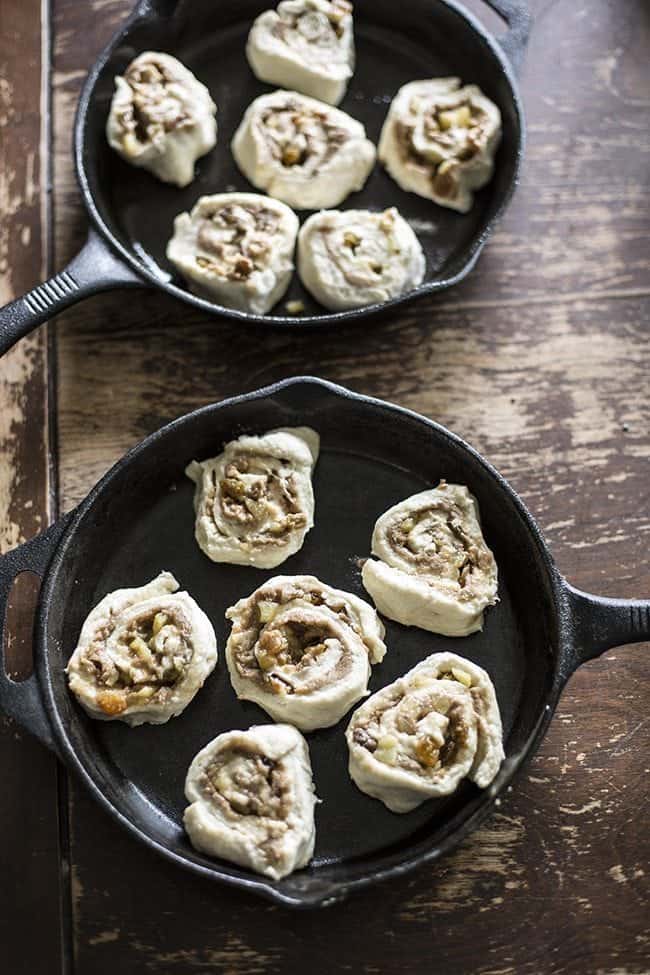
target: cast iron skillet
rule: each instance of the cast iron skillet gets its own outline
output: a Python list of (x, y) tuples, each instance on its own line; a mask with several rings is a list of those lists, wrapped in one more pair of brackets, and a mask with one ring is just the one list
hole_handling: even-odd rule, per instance
[[(270, 88), (255, 80), (244, 56), (246, 36), (255, 16), (275, 3), (270, 0), (142, 0), (92, 68), (81, 95), (76, 119), (74, 145), (77, 175), (91, 225), (87, 244), (62, 272), (0, 311), (0, 355), (26, 333), (68, 306), (91, 294), (118, 287), (155, 286), (199, 309), (239, 320), (297, 328), (359, 319), (398, 303), (402, 298), (383, 305), (337, 313), (326, 313), (303, 291), (297, 277), (284, 300), (303, 300), (305, 314), (288, 317), (281, 302), (275, 314), (261, 317), (224, 308), (188, 293), (164, 255), (176, 213), (190, 209), (200, 195), (232, 189), (253, 190), (237, 169), (229, 149), (230, 140), (250, 101)], [(427, 279), (413, 295), (429, 293), (458, 282), (471, 270), (496, 220), (508, 202), (516, 184), (524, 143), (523, 115), (512, 66), (517, 67), (528, 38), (529, 20), (524, 0), (485, 0), (508, 23), (508, 33), (497, 44), (474, 18), (452, 0), (355, 0), (357, 70), (341, 108), (365, 123), (369, 137), (376, 142), (391, 99), (401, 85), (413, 79), (454, 74), (479, 85), (501, 108), (504, 130), (493, 181), (478, 195), (472, 212), (463, 216), (404, 192), (377, 166), (363, 191), (349, 197), (343, 206), (381, 209), (394, 204), (414, 225), (427, 255)], [(104, 130), (116, 74), (121, 73), (135, 55), (146, 49), (162, 50), (178, 56), (209, 87), (219, 109), (218, 146), (198, 163), (196, 180), (183, 190), (167, 185), (123, 162), (108, 146)]]
[[(106, 810), (140, 839), (186, 869), (249, 890), (293, 907), (322, 906), (379, 880), (402, 874), (449, 851), (484, 819), (521, 764), (534, 752), (551, 718), (564, 684), (576, 667), (610, 647), (650, 638), (650, 602), (604, 599), (575, 590), (560, 575), (534, 521), (512, 488), (472, 448), (441, 426), (408, 411), (310, 377), (294, 379), (187, 414), (153, 434), (119, 461), (76, 509), (43, 534), (0, 559), (0, 620), (15, 576), (26, 569), (43, 576), (34, 632), (35, 673), (21, 684), (8, 680), (0, 661), (0, 707), (49, 745), (82, 779)], [(500, 574), (500, 603), (488, 612), (484, 632), (462, 639), (444, 638), (387, 621), (387, 657), (373, 672), (371, 690), (384, 686), (431, 652), (450, 648), (484, 666), (493, 677), (504, 722), (507, 759), (493, 784), (483, 792), (467, 781), (452, 797), (429, 801), (408, 815), (395, 815), (356, 789), (347, 775), (346, 723), (308, 735), (318, 796), (316, 853), (312, 866), (276, 883), (229, 864), (204, 857), (192, 849), (181, 827), (184, 776), (193, 755), (217, 733), (271, 720), (255, 705), (236, 701), (222, 657), (228, 630), (223, 610), (275, 573), (211, 563), (201, 554), (193, 538), (192, 485), (183, 473), (187, 461), (217, 454), (224, 442), (242, 433), (298, 424), (311, 424), (322, 436), (322, 453), (315, 472), (316, 522), (301, 551), (277, 571), (290, 574), (309, 572), (334, 585), (363, 595), (357, 557), (367, 556), (374, 519), (393, 503), (444, 478), (467, 484), (479, 500), (486, 539), (495, 552)], [(111, 589), (144, 583), (164, 568), (171, 570), (210, 616), (217, 632), (220, 656), (216, 670), (184, 714), (162, 726), (131, 729), (120, 723), (91, 721), (68, 692), (63, 671), (88, 610)]]

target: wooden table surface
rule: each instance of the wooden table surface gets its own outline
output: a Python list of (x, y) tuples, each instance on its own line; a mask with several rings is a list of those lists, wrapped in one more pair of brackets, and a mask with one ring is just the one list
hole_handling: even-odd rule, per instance
[[(536, 22), (522, 79), (530, 139), (522, 182), (510, 209), (469, 280), (453, 290), (410, 307), (385, 324), (302, 336), (237, 330), (237, 326), (204, 318), (159, 293), (102, 294), (21, 342), (0, 364), (0, 549), (4, 551), (35, 534), (58, 513), (70, 509), (125, 450), (166, 421), (198, 406), (294, 374), (310, 372), (417, 410), (463, 435), (506, 475), (538, 519), (563, 573), (583, 589), (617, 596), (650, 595), (650, 354), (648, 349), (650, 194), (650, 8), (645, 0), (534, 0)], [(108, 818), (42, 747), (7, 719), (0, 720), (0, 761), (6, 786), (0, 793), (0, 959), (6, 975), (76, 972), (80, 975), (336, 972), (504, 975), (639, 975), (650, 972), (648, 646), (614, 649), (573, 676), (542, 748), (487, 824), (449, 858), (321, 913), (297, 914), (187, 876), (136, 843)], [(71, 162), (71, 121), (85, 72), (130, 6), (124, 0), (2, 0), (0, 7), (0, 300), (7, 301), (64, 264), (83, 241), (86, 226)], [(13, 667), (29, 647), (28, 588), (15, 599), (10, 642)]]

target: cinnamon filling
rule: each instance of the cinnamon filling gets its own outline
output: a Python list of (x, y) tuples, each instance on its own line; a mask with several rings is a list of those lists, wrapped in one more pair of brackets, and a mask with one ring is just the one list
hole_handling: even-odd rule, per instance
[(197, 250), (196, 263), (217, 276), (230, 281), (246, 281), (254, 271), (263, 269), (268, 265), (274, 236), (279, 228), (279, 215), (269, 208), (237, 204), (229, 204), (200, 219), (197, 235)]
[(99, 630), (84, 654), (80, 666), (87, 676), (101, 689), (97, 696), (97, 704), (107, 715), (119, 714), (131, 705), (144, 703), (157, 695), (159, 700), (167, 696), (173, 686), (182, 680), (192, 656), (190, 638), (190, 626), (184, 615), (176, 607), (159, 611), (151, 610), (130, 621), (128, 626), (118, 630), (116, 641), (109, 648), (109, 640), (114, 635), (115, 627), (109, 623)]
[(352, 733), (354, 742), (373, 754), (377, 760), (391, 766), (422, 775), (436, 775), (453, 764), (459, 750), (466, 744), (469, 732), (460, 700), (440, 702), (436, 694), (415, 691), (409, 694), (401, 694), (384, 704), (382, 708), (368, 718), (365, 726), (357, 726)]
[(234, 648), (233, 659), (240, 677), (256, 682), (276, 694), (290, 694), (305, 695), (344, 678), (350, 666), (351, 641), (360, 640), (365, 647), (358, 623), (344, 603), (315, 590), (310, 591), (290, 584), (276, 591), (259, 591), (235, 625), (231, 638)]
[(288, 11), (284, 5), (279, 5), (279, 17), (274, 26), (273, 34), (289, 47), (304, 55), (325, 57), (332, 54), (344, 32), (344, 19), (352, 13), (353, 5), (345, 0), (331, 0), (326, 9), (321, 9), (308, 1), (300, 5), (302, 9)]
[(277, 104), (266, 109), (260, 117), (260, 128), (273, 158), (286, 168), (298, 167), (307, 175), (314, 173), (327, 164), (349, 137), (348, 132), (330, 120), (327, 112), (311, 109), (293, 99), (288, 99), (282, 104)]
[[(304, 528), (307, 524), (307, 517), (301, 509), (297, 490), (295, 473), (288, 467), (288, 461), (269, 456), (240, 453), (234, 457), (226, 467), (223, 478), (219, 481), (213, 471), (206, 501), (207, 510), (215, 512), (218, 507), (223, 518), (242, 529), (251, 545), (258, 547), (263, 546), (284, 545), (292, 532)], [(214, 518), (215, 527), (219, 532), (219, 519)]]
[(289, 810), (289, 782), (282, 764), (259, 753), (247, 750), (243, 747), (233, 747), (218, 754), (206, 769), (200, 784), (208, 799), (233, 816), (251, 816), (275, 820), (284, 820)]
[[(486, 148), (488, 115), (468, 100), (460, 101), (453, 105), (442, 107), (434, 103), (429, 105), (421, 118), (416, 118), (420, 108), (416, 95), (415, 103), (411, 108), (412, 120), (396, 122), (396, 136), (404, 162), (430, 176), (434, 192), (440, 197), (453, 199), (458, 193), (461, 164), (469, 161)], [(422, 141), (428, 145), (431, 154), (423, 152)], [(416, 143), (419, 136), (420, 148)]]
[[(267, 622), (288, 602), (299, 601), (315, 607), (325, 606), (361, 638), (364, 638), (357, 620), (344, 600), (323, 591), (315, 584), (295, 583), (291, 582), (275, 588), (265, 588), (256, 593), (256, 598), (249, 601), (248, 609), (238, 625), (243, 630), (259, 628), (260, 624)], [(274, 614), (265, 618), (270, 613)]]
[(175, 80), (161, 64), (150, 60), (144, 63), (130, 65), (124, 76), (133, 93), (131, 104), (124, 110), (120, 117), (120, 122), (124, 130), (132, 132), (140, 143), (144, 144), (153, 140), (157, 134), (170, 132), (193, 124), (193, 120), (185, 104), (176, 93), (171, 92), (169, 86)]
[(464, 528), (464, 512), (452, 502), (441, 500), (406, 516), (393, 523), (388, 530), (388, 541), (401, 558), (412, 566), (415, 573), (425, 578), (442, 579), (457, 584), (461, 591), (470, 594), (479, 574), (489, 571), (492, 563), (492, 556), (485, 546), (477, 543)]

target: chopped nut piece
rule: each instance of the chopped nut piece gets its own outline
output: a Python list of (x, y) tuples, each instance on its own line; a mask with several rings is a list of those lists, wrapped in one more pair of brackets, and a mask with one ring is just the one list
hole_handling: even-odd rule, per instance
[(127, 708), (127, 698), (124, 691), (102, 691), (97, 696), (97, 705), (106, 715), (113, 716), (120, 714)]
[(458, 164), (455, 160), (446, 160), (439, 165), (436, 172), (434, 180), (434, 190), (441, 198), (448, 197), (453, 198), (458, 194), (458, 182), (457, 178)]
[(263, 651), (258, 653), (257, 660), (261, 669), (266, 672), (272, 670), (274, 666), (276, 666), (278, 662), (275, 656), (269, 653)]
[(134, 651), (139, 657), (149, 661), (150, 658), (150, 653), (148, 645), (141, 637), (135, 637), (129, 645), (130, 649)]
[(435, 767), (439, 761), (439, 750), (432, 737), (426, 736), (417, 740), (415, 747), (415, 751), (418, 761), (423, 765), (430, 768)]
[(394, 229), (395, 223), (395, 210), (392, 208), (385, 211), (382, 215), (379, 225), (382, 230), (387, 233)]
[(279, 606), (275, 603), (268, 601), (259, 601), (258, 606), (260, 620), (262, 623), (266, 623), (272, 620), (277, 613)]
[(248, 257), (244, 256), (236, 260), (233, 273), (235, 277), (244, 278), (248, 277), (254, 269), (254, 264)]
[(302, 313), (305, 309), (305, 305), (303, 301), (299, 300), (292, 300), (285, 304), (286, 311), (290, 314), (298, 314)]
[(441, 129), (444, 131), (454, 127), (459, 128), (468, 128), (471, 123), (471, 113), (469, 105), (462, 105), (454, 110), (440, 111), (438, 114), (438, 121)]
[(472, 681), (470, 675), (464, 671), (456, 667), (452, 667), (451, 672), (454, 678), (466, 687), (469, 688), (472, 686)]
[(343, 237), (344, 244), (352, 249), (354, 252), (361, 242), (361, 239), (354, 233), (350, 231), (345, 231)]
[(129, 706), (144, 704), (150, 700), (156, 692), (156, 688), (150, 687), (144, 687), (131, 693), (129, 699)]
[(282, 152), (282, 164), (285, 166), (293, 166), (300, 162), (302, 154), (300, 149), (294, 145), (287, 145)]
[(168, 620), (168, 615), (162, 612), (160, 612), (155, 615), (152, 626), (152, 631), (154, 636), (158, 634), (163, 627), (167, 624)]

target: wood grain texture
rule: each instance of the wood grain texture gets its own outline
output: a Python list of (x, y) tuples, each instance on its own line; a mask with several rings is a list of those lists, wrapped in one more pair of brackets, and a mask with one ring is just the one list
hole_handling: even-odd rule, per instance
[[(57, 795), (56, 759), (9, 720), (0, 716), (0, 763), (4, 784), (0, 800), (0, 942), (3, 971), (52, 971), (59, 955), (59, 919)], [(37, 283), (46, 272), (47, 232), (43, 219), (41, 173), (46, 162), (41, 123), (41, 0), (4, 0), (0, 7), (0, 305), (9, 301)], [(40, 532), (49, 523), (48, 402), (46, 335), (43, 330), (23, 340), (0, 361), (0, 554)], [(15, 587), (6, 626), (6, 655), (10, 674), (30, 670), (33, 587)], [(32, 937), (34, 920), (39, 917), (39, 938)]]
[[(522, 186), (471, 278), (454, 290), (412, 306), (393, 320), (358, 329), (290, 337), (208, 320), (159, 294), (102, 296), (63, 316), (59, 332), (59, 423), (62, 508), (70, 508), (123, 451), (167, 420), (204, 403), (293, 374), (311, 372), (418, 410), (465, 436), (507, 476), (536, 515), (563, 572), (580, 587), (619, 596), (650, 594), (649, 360), (647, 331), (650, 305), (648, 262), (650, 143), (649, 51), (650, 15), (643, 0), (626, 3), (535, 0), (536, 24), (522, 83), (530, 130)], [(70, 811), (76, 972), (83, 974), (177, 973), (391, 972), (493, 975), (639, 975), (650, 972), (648, 790), (647, 647), (621, 648), (582, 668), (571, 680), (542, 749), (487, 825), (449, 859), (320, 914), (295, 915), (185, 876), (128, 838), (71, 782)], [(84, 224), (70, 159), (71, 119), (83, 74), (129, 6), (127, 0), (54, 0), (55, 262), (61, 266), (83, 239)]]

